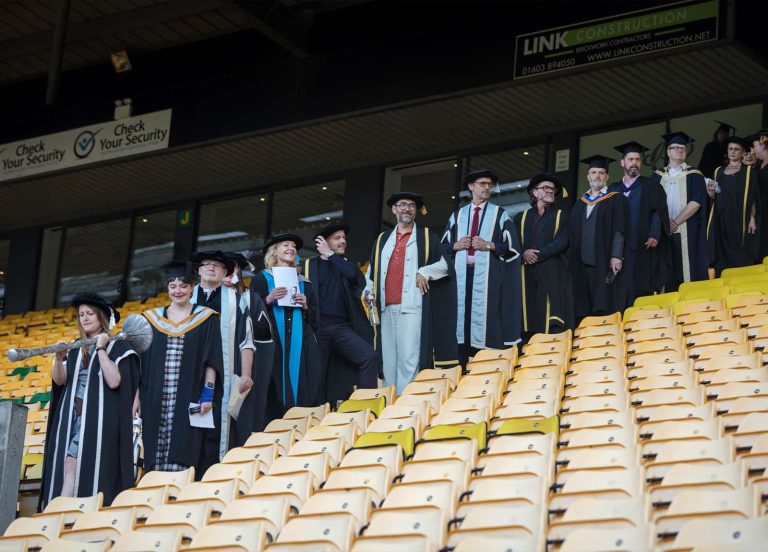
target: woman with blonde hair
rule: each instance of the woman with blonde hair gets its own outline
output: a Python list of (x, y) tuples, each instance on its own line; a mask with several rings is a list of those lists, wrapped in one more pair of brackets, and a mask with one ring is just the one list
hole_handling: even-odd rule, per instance
[(104, 493), (104, 503), (109, 505), (119, 492), (134, 485), (133, 428), (132, 424), (133, 402), (139, 382), (139, 357), (125, 340), (109, 341), (109, 333), (120, 317), (119, 312), (106, 300), (97, 294), (85, 293), (75, 297), (72, 304), (77, 310), (78, 328), (82, 339), (98, 338), (94, 345), (56, 353), (52, 371), (52, 397), (45, 450), (45, 461), (40, 503), (41, 510), (56, 496), (92, 496), (99, 492)]
[[(298, 287), (293, 290), (275, 286), (274, 268), (296, 268), (298, 264), (297, 253), (303, 245), (303, 240), (295, 234), (278, 234), (269, 239), (263, 247), (265, 269), (254, 276), (250, 287), (263, 299), (272, 323), (276, 343), (268, 403), (268, 416), (278, 416), (292, 406), (311, 406), (323, 402), (324, 379), (321, 373), (315, 333), (317, 328), (318, 314), (316, 293), (310, 281), (298, 274)], [(278, 301), (290, 295), (291, 306), (281, 306)]]

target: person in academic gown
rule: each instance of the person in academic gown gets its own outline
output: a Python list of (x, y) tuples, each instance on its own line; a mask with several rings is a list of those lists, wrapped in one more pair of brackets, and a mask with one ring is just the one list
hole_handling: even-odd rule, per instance
[[(190, 419), (192, 403), (199, 405), (199, 414), (206, 415), (209, 411), (220, 412), (222, 395), (223, 360), (221, 338), (218, 316), (215, 310), (190, 302), (195, 280), (191, 262), (173, 262), (168, 269), (168, 289), (170, 305), (149, 310), (143, 313), (153, 328), (153, 345), (141, 356), (142, 376), (140, 390), (145, 466), (147, 470), (178, 471), (193, 467), (198, 480), (215, 460), (204, 445), (219, 434), (215, 429), (192, 426)], [(214, 426), (220, 425), (220, 419), (213, 415)]]
[(107, 301), (94, 293), (84, 293), (75, 297), (72, 304), (78, 311), (78, 328), (82, 339), (98, 337), (96, 344), (56, 354), (52, 372), (52, 399), (50, 403), (45, 447), (43, 477), (39, 505), (41, 511), (56, 496), (92, 496), (99, 492), (103, 493), (104, 504), (109, 505), (118, 493), (134, 485), (133, 424), (133, 402), (139, 382), (139, 357), (125, 340), (108, 341), (108, 334), (120, 317), (119, 312)]
[(595, 155), (581, 161), (589, 166), (587, 176), (591, 188), (574, 205), (571, 215), (570, 233), (571, 251), (570, 257), (575, 319), (578, 324), (585, 316), (608, 314), (623, 310), (626, 306), (626, 295), (622, 288), (623, 262), (630, 218), (627, 201), (621, 193), (608, 191), (608, 168), (612, 159), (599, 155)]
[(449, 219), (442, 241), (446, 258), (455, 267), (457, 291), (457, 321), (456, 336), (460, 349), (460, 359), (463, 365), (479, 349), (503, 349), (513, 346), (521, 339), (522, 301), (520, 286), (520, 247), (513, 223), (505, 209), (489, 202), (492, 187), (498, 184), (498, 177), (492, 172), (485, 169), (469, 172), (463, 179), (464, 184), (471, 194), (471, 202), (453, 213)]
[(626, 291), (626, 304), (631, 306), (636, 297), (661, 292), (668, 275), (667, 260), (660, 255), (659, 243), (669, 237), (669, 219), (666, 194), (660, 184), (641, 175), (643, 155), (648, 149), (634, 141), (615, 147), (621, 154), (620, 164), (625, 173), (623, 179), (609, 186), (609, 191), (621, 192), (628, 201), (630, 216), (622, 278), (623, 286)]
[(711, 200), (707, 232), (711, 264), (715, 270), (715, 276), (718, 277), (724, 269), (756, 264), (759, 253), (759, 229), (760, 223), (759, 202), (760, 194), (756, 172), (753, 167), (742, 163), (744, 153), (749, 147), (743, 139), (731, 136), (728, 140), (728, 164), (716, 169), (712, 180), (707, 182), (707, 190)]
[(338, 401), (348, 398), (354, 387), (365, 388), (376, 388), (380, 365), (379, 358), (373, 348), (373, 330), (361, 302), (361, 296), (365, 288), (365, 277), (356, 264), (343, 257), (346, 251), (346, 241), (350, 226), (342, 221), (327, 224), (314, 239), (319, 256), (304, 260), (303, 275), (315, 284), (318, 294), (320, 322), (317, 334), (321, 363), (326, 374), (325, 391), (326, 400), (335, 405)]
[(523, 303), (523, 335), (528, 338), (535, 333), (560, 333), (573, 327), (573, 303), (568, 256), (569, 242), (569, 213), (555, 207), (555, 199), (562, 193), (563, 185), (555, 175), (540, 173), (530, 179), (527, 190), (533, 207), (514, 216), (514, 223), (521, 246), (523, 263), (521, 268)]
[(718, 126), (713, 135), (713, 140), (705, 145), (699, 162), (698, 167), (706, 178), (710, 178), (714, 173), (715, 169), (723, 165), (727, 159), (727, 139), (737, 130), (731, 125), (721, 121), (715, 120)]
[[(235, 269), (235, 262), (220, 250), (196, 252), (192, 259), (197, 267), (200, 280), (193, 290), (191, 303), (204, 305), (217, 312), (221, 334), (223, 361), (222, 396), (222, 407), (219, 412), (214, 407), (214, 417), (221, 422), (217, 424), (215, 437), (208, 445), (212, 461), (216, 462), (222, 459), (233, 443), (233, 433), (236, 420), (228, 413), (228, 405), (232, 394), (249, 392), (253, 384), (251, 375), (255, 347), (252, 337), (252, 329), (248, 315), (239, 309), (240, 297), (234, 288), (222, 285), (225, 278), (231, 277)], [(237, 387), (233, 385), (236, 373), (239, 379)], [(250, 423), (245, 424), (250, 428)]]
[(676, 291), (681, 283), (708, 279), (708, 258), (706, 234), (706, 212), (707, 196), (705, 180), (702, 172), (686, 163), (687, 150), (693, 139), (684, 132), (673, 132), (662, 136), (667, 144), (668, 165), (652, 174), (650, 180), (660, 184), (666, 193), (669, 218), (670, 239), (663, 241), (660, 253), (669, 268), (665, 292)]
[(384, 385), (394, 385), (399, 395), (419, 370), (429, 368), (451, 368), (459, 363), (455, 331), (456, 327), (456, 294), (455, 275), (450, 264), (445, 260), (438, 235), (426, 227), (419, 227), (415, 222), (416, 212), (427, 213), (422, 196), (411, 192), (397, 192), (388, 198), (387, 203), (398, 221), (395, 228), (381, 233), (374, 244), (366, 277), (367, 282), (364, 298), (367, 302), (373, 301), (381, 321), (375, 332), (376, 351), (381, 354), (384, 380)]
[(760, 246), (758, 258), (758, 263), (768, 256), (768, 221), (764, 215), (765, 212), (768, 208), (768, 130), (764, 130), (759, 131), (751, 137), (752, 145), (754, 151), (755, 163), (754, 169), (757, 175), (758, 186), (760, 194), (760, 214), (762, 218), (760, 228)]
[[(251, 374), (253, 385), (244, 399), (238, 416), (234, 423), (230, 435), (230, 447), (241, 446), (245, 443), (252, 432), (261, 431), (265, 424), (264, 420), (267, 401), (267, 397), (274, 359), (274, 344), (272, 334), (272, 328), (268, 312), (261, 298), (254, 292), (245, 286), (244, 271), (254, 274), (255, 268), (242, 253), (227, 252), (226, 254), (235, 264), (234, 273), (223, 279), (223, 285), (236, 291), (239, 298), (238, 319), (242, 317), (246, 318), (246, 324), (238, 324), (238, 328), (246, 334), (239, 334), (235, 337), (238, 344), (249, 336), (255, 348), (252, 359)], [(234, 373), (240, 377), (243, 373), (244, 358), (247, 363), (247, 355), (235, 355)]]
[[(299, 274), (297, 290), (290, 290), (276, 285), (272, 269), (276, 267), (297, 269), (297, 253), (303, 245), (303, 240), (295, 234), (278, 234), (269, 239), (263, 247), (265, 269), (253, 277), (251, 287), (263, 300), (267, 307), (275, 333), (276, 343), (271, 382), (271, 390), (268, 395), (268, 418), (278, 417), (293, 406), (313, 406), (324, 402), (323, 384), (325, 380), (321, 369), (317, 347), (316, 333), (318, 321), (318, 310), (316, 292), (312, 283)], [(278, 301), (290, 294), (293, 306), (279, 306)]]

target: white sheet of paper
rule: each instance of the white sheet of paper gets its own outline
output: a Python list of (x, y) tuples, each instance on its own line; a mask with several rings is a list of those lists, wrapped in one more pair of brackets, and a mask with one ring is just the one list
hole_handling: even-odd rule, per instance
[(239, 415), (240, 410), (245, 399), (250, 391), (249, 389), (243, 393), (239, 393), (240, 381), (240, 377), (235, 374), (232, 379), (231, 385), (230, 398), (228, 406), (228, 414), (235, 420), (237, 420)]
[[(197, 414), (189, 414), (189, 422), (192, 427), (209, 428), (214, 428), (213, 408), (205, 414), (195, 413)], [(190, 403), (189, 407), (191, 408), (199, 406), (198, 403)]]
[(294, 304), (292, 302), (292, 294), (299, 293), (298, 282), (298, 273), (296, 269), (292, 267), (273, 267), (272, 271), (275, 282), (275, 288), (284, 287), (288, 289), (288, 294), (282, 298), (278, 300), (278, 305), (284, 307), (300, 307), (300, 305)]

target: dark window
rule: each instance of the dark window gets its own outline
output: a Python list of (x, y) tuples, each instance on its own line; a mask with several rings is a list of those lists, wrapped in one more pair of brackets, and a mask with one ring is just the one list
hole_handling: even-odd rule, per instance
[(261, 249), (265, 239), (269, 201), (269, 197), (267, 193), (248, 196), (207, 203), (201, 206), (197, 245), (197, 250), (206, 250), (219, 249), (225, 251), (240, 252), (256, 263), (261, 254)]
[(67, 306), (75, 294), (82, 292), (91, 292), (98, 293), (111, 301), (121, 301), (124, 290), (123, 278), (129, 245), (130, 222), (128, 218), (67, 228), (65, 233), (58, 292), (57, 306)]
[(173, 210), (168, 210), (136, 216), (134, 224), (127, 300), (141, 300), (155, 295), (165, 288), (165, 266), (172, 261), (173, 254), (177, 211)]

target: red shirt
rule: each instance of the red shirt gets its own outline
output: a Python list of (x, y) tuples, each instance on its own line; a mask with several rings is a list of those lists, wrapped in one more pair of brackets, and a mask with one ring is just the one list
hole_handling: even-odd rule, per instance
[(400, 304), (402, 299), (403, 282), (404, 272), (406, 246), (412, 232), (412, 229), (405, 233), (396, 233), (396, 243), (390, 258), (385, 283), (385, 305)]

